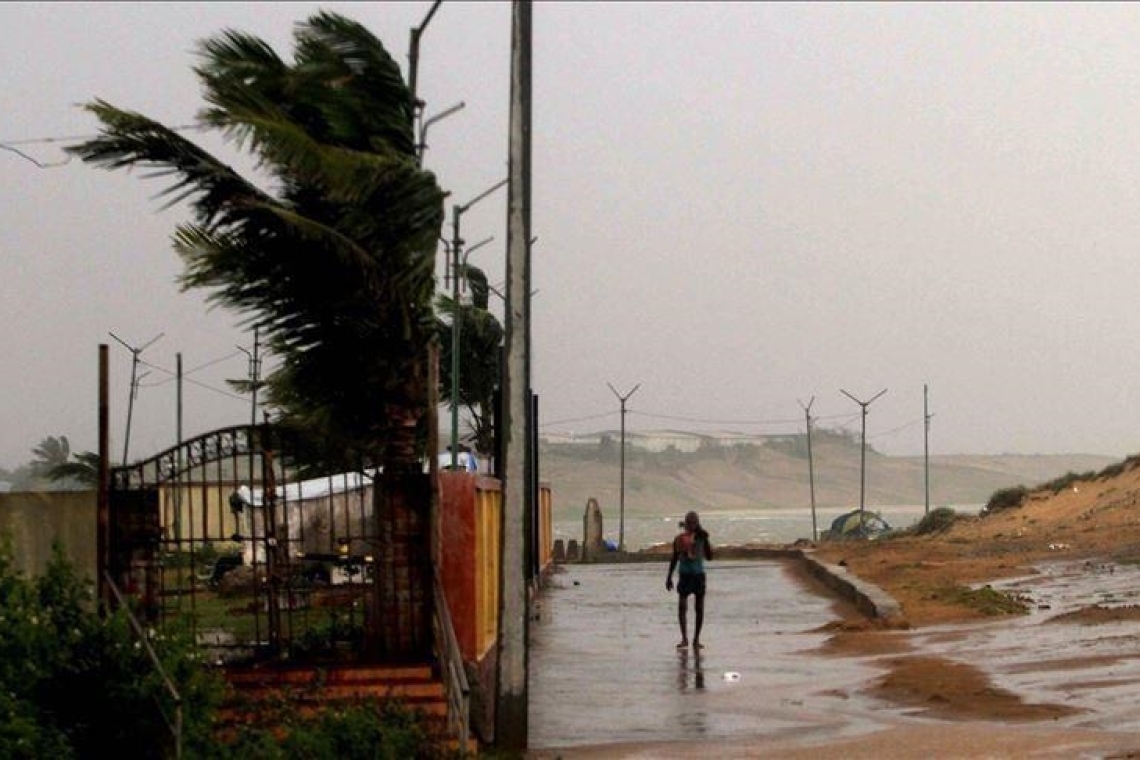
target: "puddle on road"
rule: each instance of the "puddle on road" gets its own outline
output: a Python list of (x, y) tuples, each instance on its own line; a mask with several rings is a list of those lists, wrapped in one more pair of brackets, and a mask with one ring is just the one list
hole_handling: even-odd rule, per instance
[(1117, 619), (1085, 625), (1077, 611), (1092, 605), (1119, 609), (1137, 604), (1140, 599), (1140, 571), (1135, 566), (1079, 561), (1050, 563), (1041, 567), (1038, 575), (992, 583), (993, 588), (1017, 594), (1031, 606), (1028, 615), (991, 622), (940, 626), (911, 632), (909, 638), (916, 651), (970, 663), (986, 672), (996, 686), (1018, 694), (1025, 702), (1061, 704), (1083, 711), (1056, 723), (1077, 727), (1129, 731), (1140, 730), (1140, 703), (1134, 698), (1140, 688), (1140, 616), (1119, 615)]

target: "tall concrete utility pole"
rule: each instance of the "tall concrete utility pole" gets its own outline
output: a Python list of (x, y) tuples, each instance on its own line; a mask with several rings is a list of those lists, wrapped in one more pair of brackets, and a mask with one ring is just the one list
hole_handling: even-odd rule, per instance
[(620, 460), (619, 513), (619, 551), (625, 552), (624, 529), (625, 495), (625, 477), (626, 421), (626, 401), (639, 389), (640, 384), (635, 385), (630, 391), (623, 396), (611, 384), (607, 383), (610, 389), (619, 400), (621, 407), (621, 427)]
[(503, 397), (503, 486), (501, 582), (495, 723), (495, 745), (505, 751), (524, 752), (528, 743), (528, 650), (529, 593), (527, 584), (528, 553), (535, 496), (532, 491), (535, 464), (531, 449), (531, 338), (531, 218), (531, 0), (512, 0), (509, 129), (509, 168)]

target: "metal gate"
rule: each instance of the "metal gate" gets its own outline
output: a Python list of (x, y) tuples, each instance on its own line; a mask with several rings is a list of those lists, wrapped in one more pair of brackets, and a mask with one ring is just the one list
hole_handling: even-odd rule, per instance
[(198, 640), (224, 661), (301, 652), (310, 658), (360, 657), (370, 588), (375, 581), (372, 473), (364, 470), (303, 477), (296, 467), (298, 448), (283, 432), (269, 425), (233, 427), (210, 432), (135, 464), (109, 470), (106, 571), (133, 602), (140, 617), (158, 627), (176, 624), (191, 626)]

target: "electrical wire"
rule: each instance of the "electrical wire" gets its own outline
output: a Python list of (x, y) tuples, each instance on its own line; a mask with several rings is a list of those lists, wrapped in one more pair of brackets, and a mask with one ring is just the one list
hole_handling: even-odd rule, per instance
[[(76, 135), (74, 136), (65, 136), (29, 138), (14, 140), (0, 140), (0, 149), (11, 152), (33, 164), (40, 169), (47, 169), (61, 167), (69, 163), (72, 159), (70, 153), (63, 161), (49, 162), (43, 162), (13, 146), (22, 145), (29, 145), (48, 144), (60, 142), (70, 142), (95, 139), (100, 135)], [(207, 129), (207, 125), (201, 124), (171, 126), (169, 129), (176, 132)]]
[[(206, 362), (188, 370), (183, 371), (183, 378), (191, 374), (210, 367), (240, 355), (241, 351), (235, 351), (227, 355)], [(176, 379), (176, 373), (168, 373), (170, 376), (163, 380), (153, 383), (142, 385), (142, 387), (156, 387), (170, 383)], [(164, 368), (154, 367), (160, 371), (167, 372)], [(146, 363), (140, 360), (140, 363), (147, 364), (147, 366), (153, 366)]]
[(7, 144), (0, 143), (0, 149), (9, 151), (30, 162), (40, 169), (46, 169), (59, 167), (65, 165), (71, 161), (71, 156), (69, 155), (63, 161), (47, 163), (43, 163), (26, 153)]
[[(797, 424), (802, 421), (802, 418), (774, 419), (764, 420), (746, 420), (704, 419), (673, 415), (651, 413), (634, 410), (628, 410), (629, 414), (637, 415), (643, 417), (704, 424), (731, 425), (764, 425)], [(813, 417), (813, 420), (846, 419), (851, 419), (859, 415), (849, 413), (845, 414)]]
[(923, 420), (919, 419), (908, 422), (894, 428), (867, 436), (869, 440), (872, 440), (888, 436), (916, 426), (923, 423)]
[(617, 410), (597, 414), (575, 418), (565, 419), (542, 423), (538, 426), (541, 428), (546, 428), (555, 426), (599, 419), (615, 415), (619, 413)]
[[(95, 139), (101, 136), (97, 134), (90, 134), (86, 135), (58, 136), (50, 137), (28, 138), (13, 140), (0, 140), (0, 144), (8, 146), (52, 143), (59, 142), (66, 142)], [(186, 124), (166, 128), (172, 131), (186, 131), (203, 130), (209, 127), (203, 124)]]
[[(184, 372), (184, 381), (188, 383), (238, 401), (246, 402), (249, 399), (229, 392), (186, 377)], [(177, 373), (165, 368), (140, 359), (139, 364), (155, 370), (176, 377)], [(153, 384), (145, 387), (153, 387), (159, 384)]]

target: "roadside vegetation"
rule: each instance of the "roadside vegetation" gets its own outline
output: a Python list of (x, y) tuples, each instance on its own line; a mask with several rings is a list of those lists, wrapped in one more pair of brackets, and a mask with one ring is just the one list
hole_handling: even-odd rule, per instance
[[(10, 539), (0, 542), (0, 757), (16, 759), (98, 757), (112, 747), (117, 758), (164, 758), (173, 756), (173, 701), (123, 611), (100, 615), (91, 583), (80, 579), (57, 544), (46, 571), (33, 579), (14, 569)], [(258, 725), (245, 727), (226, 742), (219, 738), (218, 719), (226, 697), (223, 676), (194, 643), (187, 626), (173, 624), (160, 631), (149, 629), (144, 633), (182, 700), (184, 758), (211, 760), (240, 756), (253, 760), (438, 758), (451, 754), (430, 737), (418, 715), (397, 701), (356, 704), (303, 717), (285, 705), (263, 716)]]

